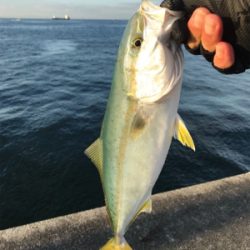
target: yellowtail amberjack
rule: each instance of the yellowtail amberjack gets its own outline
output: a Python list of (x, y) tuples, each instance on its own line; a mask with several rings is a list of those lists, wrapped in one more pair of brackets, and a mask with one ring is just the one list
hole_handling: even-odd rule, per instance
[(101, 136), (85, 152), (96, 166), (99, 172), (104, 192), (107, 209), (115, 237), (109, 241), (102, 249), (131, 249), (125, 240), (124, 235), (128, 227), (141, 212), (151, 212), (151, 195), (153, 187), (162, 169), (173, 137), (177, 138), (182, 144), (196, 150), (193, 141), (183, 121), (177, 113), (182, 83), (183, 65), (183, 56), (180, 46), (172, 40), (170, 35), (174, 22), (181, 17), (181, 13), (168, 10), (155, 5), (147, 0), (143, 0), (139, 9), (128, 23), (120, 45), (109, 99), (102, 127)]

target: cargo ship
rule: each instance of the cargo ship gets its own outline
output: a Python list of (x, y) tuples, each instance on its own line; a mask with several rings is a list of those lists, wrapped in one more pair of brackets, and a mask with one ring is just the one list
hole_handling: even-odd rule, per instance
[(58, 17), (54, 16), (53, 15), (52, 20), (70, 20), (70, 16), (68, 15), (63, 16), (65, 17)]

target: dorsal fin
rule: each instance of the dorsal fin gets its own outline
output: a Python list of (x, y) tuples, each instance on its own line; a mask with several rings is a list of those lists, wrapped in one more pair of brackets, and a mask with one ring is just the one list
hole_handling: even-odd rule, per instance
[(102, 141), (99, 137), (97, 140), (86, 149), (84, 153), (86, 154), (97, 168), (100, 175), (101, 176), (102, 176), (103, 162), (103, 156)]
[(194, 151), (195, 151), (195, 146), (192, 138), (184, 122), (181, 117), (177, 114), (175, 125), (175, 131), (174, 138), (180, 141), (181, 144), (190, 148)]

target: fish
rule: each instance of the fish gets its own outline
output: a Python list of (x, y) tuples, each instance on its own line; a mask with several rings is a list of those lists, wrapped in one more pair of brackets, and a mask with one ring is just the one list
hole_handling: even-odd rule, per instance
[(152, 212), (152, 190), (163, 168), (173, 136), (184, 145), (195, 151), (195, 146), (192, 138), (184, 122), (177, 112), (181, 93), (183, 72), (183, 55), (181, 47), (171, 36), (174, 23), (182, 16), (182, 12), (168, 10), (154, 4), (148, 0), (142, 0), (139, 8), (129, 21), (123, 35), (119, 48), (109, 97), (99, 138), (85, 150), (85, 153), (95, 165), (99, 173), (103, 189), (107, 211), (114, 235), (100, 250), (120, 249), (127, 250), (131, 249), (124, 236), (129, 227), (141, 212)]

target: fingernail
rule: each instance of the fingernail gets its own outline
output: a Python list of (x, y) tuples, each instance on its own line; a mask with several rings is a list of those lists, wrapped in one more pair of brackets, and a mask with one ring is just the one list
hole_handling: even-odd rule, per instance
[(211, 21), (209, 22), (205, 22), (204, 30), (207, 35), (212, 35), (214, 34), (217, 27), (217, 24), (215, 22)]
[(224, 58), (225, 53), (224, 49), (218, 46), (217, 45), (216, 52), (216, 57), (222, 59)]
[(204, 19), (203, 15), (199, 14), (201, 13), (196, 13), (194, 16), (194, 21), (193, 25), (196, 27), (194, 28), (201, 29), (203, 24)]

